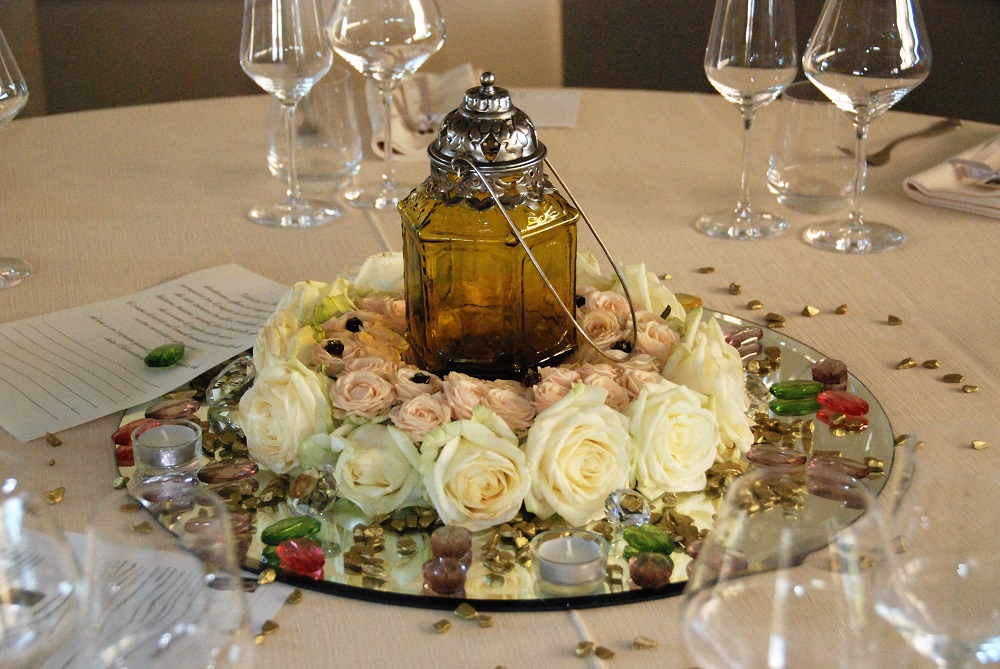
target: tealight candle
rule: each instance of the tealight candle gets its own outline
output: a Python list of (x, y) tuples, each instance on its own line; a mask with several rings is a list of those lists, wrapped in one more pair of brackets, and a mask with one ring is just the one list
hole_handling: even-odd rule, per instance
[(136, 468), (133, 477), (137, 482), (166, 481), (175, 481), (196, 482), (196, 477), (199, 467), (202, 448), (202, 431), (199, 425), (191, 421), (180, 419), (163, 420), (153, 426), (141, 425), (132, 433), (132, 442), (135, 455)]
[(604, 580), (609, 548), (608, 543), (599, 534), (579, 529), (555, 529), (538, 534), (531, 542), (531, 550), (540, 589), (549, 593), (562, 595), (585, 594), (594, 590)]

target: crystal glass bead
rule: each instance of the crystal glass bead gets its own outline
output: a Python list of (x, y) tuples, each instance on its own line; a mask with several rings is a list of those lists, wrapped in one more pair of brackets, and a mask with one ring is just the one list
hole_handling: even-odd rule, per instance
[(613, 491), (605, 500), (605, 511), (606, 519), (617, 529), (628, 526), (636, 526), (648, 523), (651, 515), (649, 503), (640, 493), (631, 489), (620, 489)]
[(241, 425), (239, 421), (240, 416), (239, 411), (239, 401), (230, 399), (224, 399), (209, 406), (207, 414), (212, 433), (219, 435), (228, 434), (235, 434), (239, 438), (243, 439), (243, 433)]
[(205, 392), (206, 400), (211, 406), (223, 400), (233, 400), (237, 402), (245, 390), (250, 387), (255, 376), (255, 371), (252, 355), (244, 355), (233, 360), (210, 382)]
[(337, 498), (337, 485), (334, 466), (325, 464), (306, 469), (292, 481), (286, 502), (290, 510), (297, 515), (323, 518), (328, 508)]
[(759, 375), (750, 373), (744, 373), (744, 387), (747, 395), (750, 400), (750, 405), (745, 414), (752, 417), (758, 413), (766, 413), (769, 409), (770, 393)]

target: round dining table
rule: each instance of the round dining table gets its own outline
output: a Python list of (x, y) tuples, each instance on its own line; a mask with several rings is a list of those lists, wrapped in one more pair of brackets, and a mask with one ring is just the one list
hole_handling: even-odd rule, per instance
[[(708, 308), (762, 324), (768, 311), (785, 316), (783, 334), (842, 361), (881, 403), (896, 435), (918, 431), (923, 423), (952, 423), (951, 438), (918, 452), (931, 466), (961, 471), (1000, 467), (1000, 443), (973, 450), (980, 428), (996, 421), (1000, 401), (1000, 274), (1000, 220), (918, 203), (903, 191), (902, 181), (1000, 133), (1000, 127), (967, 121), (950, 133), (900, 144), (885, 166), (870, 169), (863, 207), (870, 218), (896, 225), (908, 238), (898, 250), (868, 255), (841, 255), (811, 248), (800, 239), (801, 230), (822, 218), (783, 208), (767, 190), (764, 176), (776, 115), (765, 107), (753, 136), (752, 201), (787, 217), (789, 232), (767, 241), (728, 241), (701, 235), (692, 225), (700, 214), (735, 206), (739, 183), (742, 125), (737, 111), (720, 97), (692, 93), (583, 89), (574, 126), (538, 129), (551, 161), (618, 261), (643, 261), (672, 291), (699, 296)], [(22, 257), (34, 266), (35, 274), (21, 285), (0, 291), (0, 323), (128, 295), (197, 270), (234, 262), (285, 285), (304, 279), (328, 280), (374, 253), (402, 249), (399, 215), (344, 207), (344, 216), (330, 225), (307, 230), (259, 227), (244, 216), (249, 205), (283, 196), (283, 184), (267, 171), (268, 98), (249, 96), (127, 107), (16, 120), (0, 132), (0, 255)], [(692, 667), (678, 621), (679, 597), (579, 610), (497, 612), (487, 629), (441, 611), (375, 602), (306, 590), (300, 603), (284, 605), (273, 618), (279, 628), (256, 647), (256, 666), (461, 668)], [(43, 438), (24, 444), (0, 430), (0, 450), (29, 465), (29, 485), (40, 492), (65, 486), (64, 500), (50, 507), (62, 530), (84, 531), (92, 506), (110, 490), (117, 473), (111, 436), (123, 418), (119, 412), (59, 433), (62, 445), (54, 449)], [(872, 125), (869, 146), (874, 149), (935, 119), (891, 111)], [(397, 178), (412, 188), (430, 172), (427, 160), (399, 162)], [(998, 514), (1000, 490), (974, 490), (977, 512)], [(614, 659), (579, 658), (574, 650), (585, 639), (614, 651)], [(898, 369), (901, 359), (938, 360), (941, 367)], [(900, 647), (897, 666), (931, 666)], [(942, 489), (940, 504), (959, 504), (962, 490)], [(943, 380), (944, 374), (961, 374), (974, 392)], [(432, 624), (444, 617), (454, 620), (451, 630), (441, 635)], [(657, 642), (654, 648), (633, 648), (639, 635)], [(750, 300), (762, 301), (764, 309), (750, 310)], [(581, 248), (593, 248), (581, 230)]]

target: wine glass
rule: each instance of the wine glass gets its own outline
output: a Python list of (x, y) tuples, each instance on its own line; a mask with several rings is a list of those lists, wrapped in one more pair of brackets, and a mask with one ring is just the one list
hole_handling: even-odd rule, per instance
[[(0, 32), (0, 130), (21, 111), (27, 102), (29, 93), (26, 83), (21, 74), (2, 32)], [(33, 270), (30, 264), (23, 260), (11, 257), (0, 257), (0, 289), (15, 286), (31, 275)]]
[(95, 507), (88, 532), (84, 575), (87, 623), (83, 639), (84, 667), (164, 669), (216, 669), (252, 666), (254, 640), (250, 633), (248, 611), (243, 593), (230, 522), (222, 500), (209, 490), (180, 483), (157, 483), (136, 485), (131, 492), (124, 490), (112, 492)]
[(855, 179), (851, 212), (847, 220), (832, 220), (810, 226), (803, 234), (805, 242), (822, 249), (836, 252), (860, 254), (888, 250), (898, 247), (905, 241), (905, 235), (893, 226), (865, 220), (860, 206), (866, 173), (865, 143), (871, 121), (886, 111), (926, 78), (931, 64), (931, 53), (918, 0), (827, 0), (803, 58), (803, 68), (806, 75), (838, 107), (852, 117), (856, 136)]
[(77, 591), (78, 571), (67, 543), (46, 512), (45, 503), (26, 489), (23, 473), (9, 459), (0, 457), (0, 669), (30, 669), (39, 666), (74, 636), (79, 619), (79, 607)]
[[(881, 520), (872, 495), (863, 483), (839, 471), (813, 471), (813, 467), (767, 467), (749, 472), (731, 482), (713, 525), (693, 560), (681, 607), (681, 630), (691, 656), (704, 669), (728, 669), (801, 667), (847, 669), (888, 666), (877, 659), (887, 651), (877, 646), (886, 636), (878, 632), (872, 585), (884, 546)], [(890, 639), (896, 635), (883, 623)]]
[(332, 54), (323, 38), (321, 15), (317, 0), (245, 0), (241, 50), (241, 67), (256, 83), (279, 100), (283, 111), (288, 150), (287, 189), (285, 199), (279, 203), (255, 206), (248, 211), (248, 218), (265, 226), (300, 228), (322, 225), (336, 219), (342, 214), (334, 203), (303, 199), (300, 189), (295, 157), (295, 113), (297, 104), (326, 73), (332, 64)]
[[(995, 446), (1000, 445), (1000, 427), (993, 425), (933, 424), (912, 434), (893, 466), (910, 479), (908, 490), (901, 496), (891, 525), (895, 535), (888, 553), (894, 567), (879, 597), (877, 609), (917, 651), (944, 669), (959, 669), (1000, 662), (1000, 524), (995, 513), (997, 493), (1000, 489), (1000, 473), (994, 465), (982, 464), (983, 455), (965, 443), (965, 453), (958, 449), (962, 434)], [(943, 453), (950, 456), (947, 462), (938, 461)], [(920, 443), (927, 447), (918, 451)]]
[(762, 106), (771, 102), (794, 80), (797, 70), (795, 14), (792, 0), (717, 0), (704, 65), (709, 82), (725, 99), (737, 106), (743, 118), (744, 132), (740, 198), (735, 209), (702, 215), (695, 224), (698, 230), (710, 236), (742, 240), (771, 238), (785, 232), (788, 223), (772, 213), (753, 211), (749, 199), (749, 170), (751, 129), (756, 111)]
[(404, 77), (414, 74), (427, 59), (441, 48), (445, 38), (445, 22), (434, 0), (385, 0), (378, 2), (367, 0), (338, 0), (328, 21), (326, 31), (333, 49), (353, 67), (376, 84), (380, 94), (384, 116), (384, 152), (383, 173), (379, 183), (361, 186), (349, 202), (363, 208), (386, 209), (395, 206), (405, 193), (395, 181), (392, 159), (391, 112), (394, 91)]

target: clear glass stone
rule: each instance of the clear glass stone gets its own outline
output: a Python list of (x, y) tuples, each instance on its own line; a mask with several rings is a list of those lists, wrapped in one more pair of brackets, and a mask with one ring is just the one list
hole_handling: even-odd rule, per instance
[(619, 489), (612, 492), (605, 501), (605, 509), (606, 519), (618, 530), (628, 526), (636, 526), (648, 523), (651, 515), (649, 503), (641, 494), (634, 490), (628, 489)]

